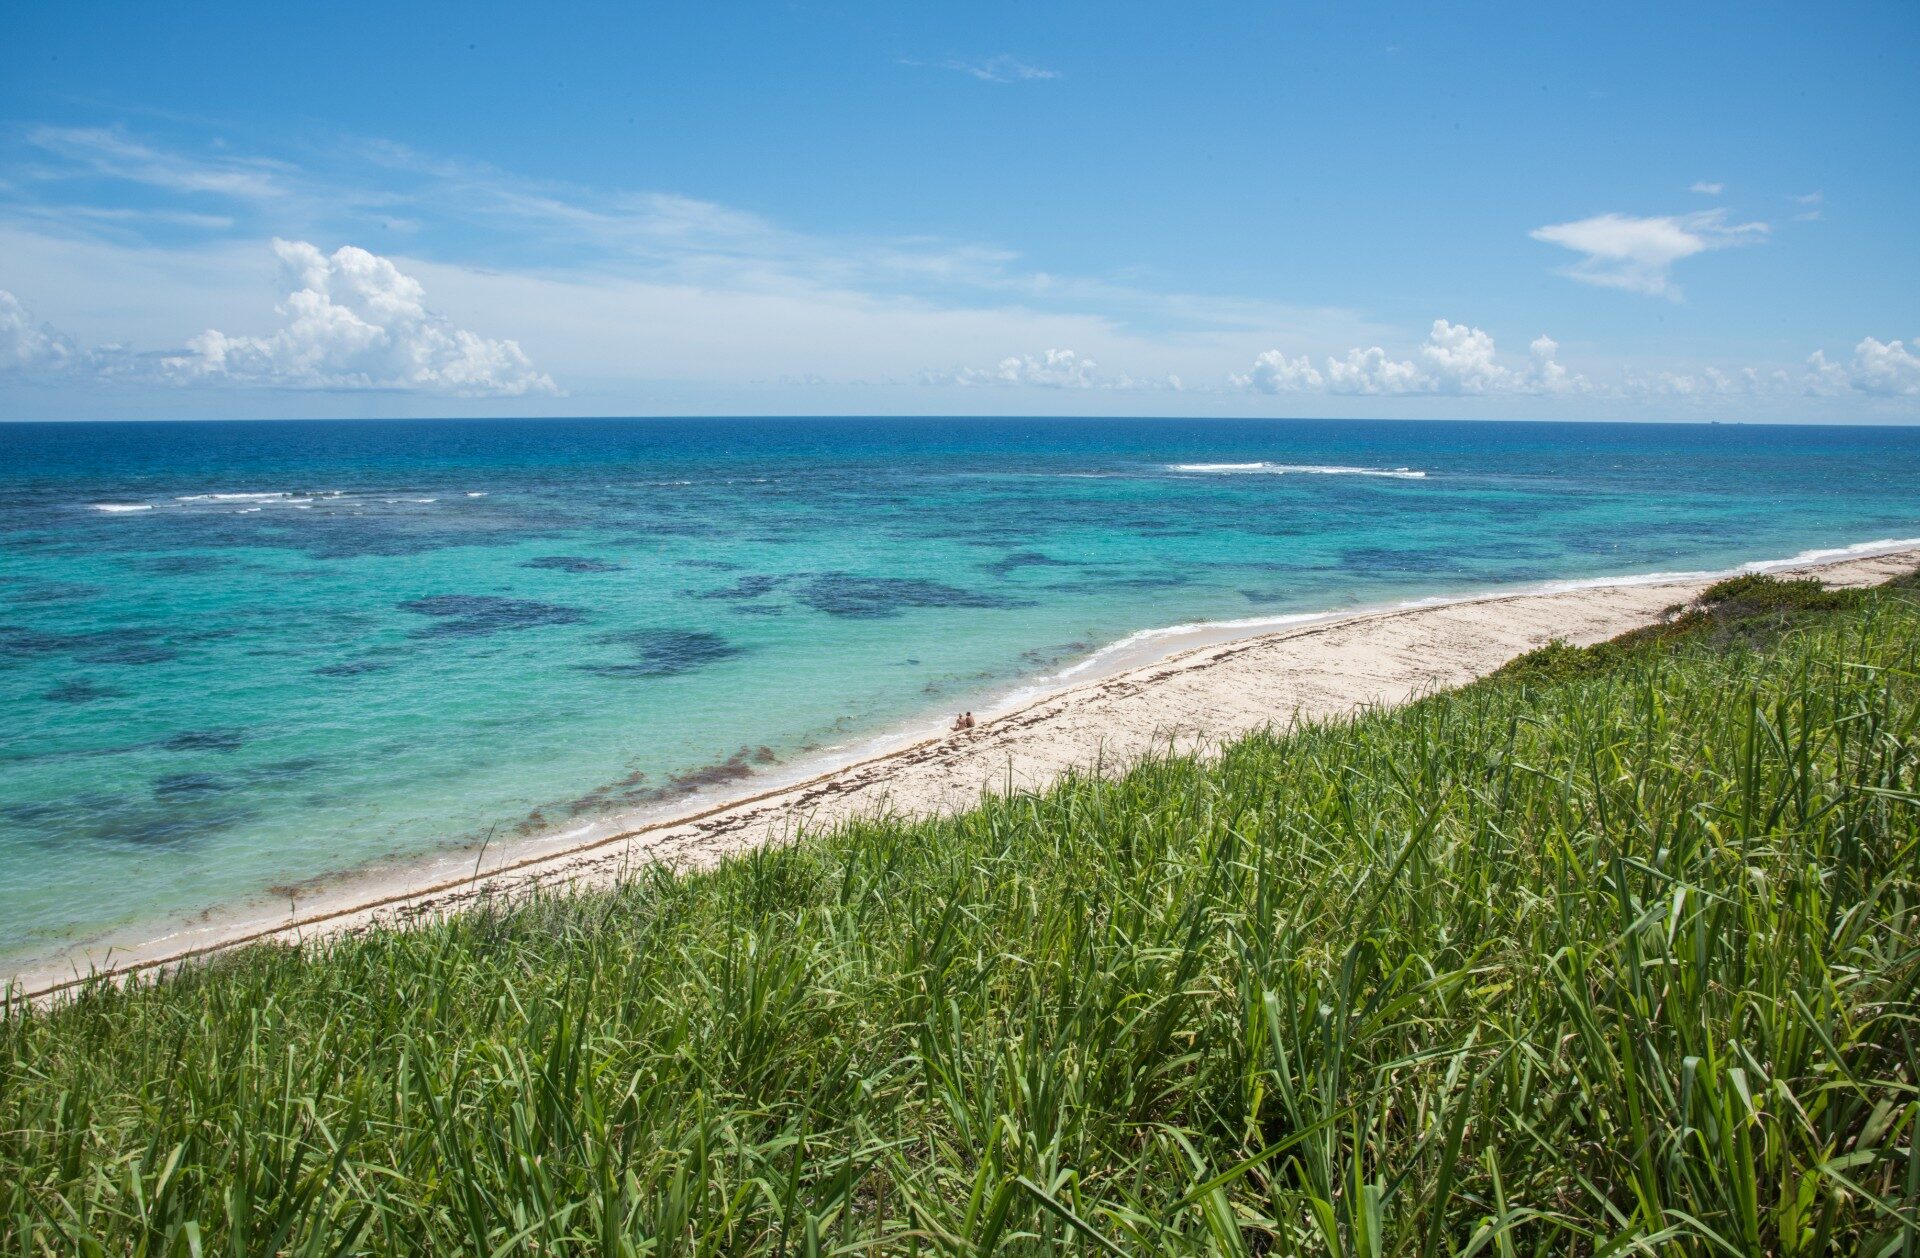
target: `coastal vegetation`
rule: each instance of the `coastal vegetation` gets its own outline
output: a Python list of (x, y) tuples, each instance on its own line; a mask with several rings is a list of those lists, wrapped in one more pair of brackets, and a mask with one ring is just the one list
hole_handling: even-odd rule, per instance
[(715, 1253), (1910, 1254), (1920, 1250), (1920, 1025), (1920, 589), (1908, 580), (1863, 593), (1743, 576), (1648, 629), (1590, 649), (1554, 644), (1473, 685), (1400, 707), (1248, 737), (1208, 760), (1169, 755), (932, 821), (871, 820), (684, 876), (653, 870), (606, 894), (549, 897), (303, 948), (249, 947), (158, 981), (93, 987), (50, 1010), (15, 1003), (0, 1026), (0, 1249), (18, 1254)]

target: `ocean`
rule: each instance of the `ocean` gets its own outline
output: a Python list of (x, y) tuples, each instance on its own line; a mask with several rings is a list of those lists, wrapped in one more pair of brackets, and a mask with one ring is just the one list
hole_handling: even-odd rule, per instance
[(1080, 670), (1166, 626), (1247, 621), (1564, 581), (1716, 569), (1920, 535), (1920, 429), (1439, 422), (909, 419), (0, 423), (0, 957), (14, 963), (216, 906), (269, 901), (344, 872), (676, 809), (699, 795), (735, 793)]

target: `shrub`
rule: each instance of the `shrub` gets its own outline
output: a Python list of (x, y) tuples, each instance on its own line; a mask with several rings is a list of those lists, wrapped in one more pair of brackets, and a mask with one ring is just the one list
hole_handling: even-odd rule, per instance
[(1782, 612), (1842, 610), (1860, 605), (1862, 591), (1852, 589), (1831, 589), (1815, 578), (1782, 579), (1768, 574), (1748, 573), (1722, 580), (1707, 588), (1700, 597), (1700, 602), (1727, 615), (1735, 616)]

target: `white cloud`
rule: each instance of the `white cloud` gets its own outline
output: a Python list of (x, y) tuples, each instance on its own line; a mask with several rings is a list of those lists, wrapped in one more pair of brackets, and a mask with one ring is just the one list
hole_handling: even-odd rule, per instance
[[(175, 150), (117, 131), (40, 131), (34, 138), (41, 164), (0, 179), (0, 251), (9, 284), (72, 339), (11, 308), (0, 310), (0, 364), (123, 382), (129, 406), (146, 402), (129, 386), (191, 380), (310, 389), (410, 389), (404, 408), (443, 409), (436, 396), (549, 394), (553, 375), (566, 380), (581, 411), (693, 413), (724, 394), (751, 409), (778, 409), (777, 384), (859, 396), (952, 407), (910, 383), (995, 386), (975, 396), (983, 412), (1212, 411), (1225, 383), (1242, 393), (1312, 395), (1324, 414), (1447, 409), (1419, 399), (1454, 396), (1462, 413), (1535, 412), (1530, 397), (1766, 396), (1797, 415), (1806, 392), (1862, 404), (1912, 406), (1915, 342), (1867, 340), (1829, 360), (1760, 368), (1678, 364), (1646, 381), (1615, 365), (1599, 387), (1570, 372), (1549, 336), (1502, 360), (1485, 331), (1441, 319), (1422, 341), (1353, 311), (1154, 289), (1117, 276), (1044, 274), (1005, 245), (928, 237), (809, 234), (748, 211), (668, 193), (561, 185), (361, 141), (307, 153), (308, 168), (239, 155), (204, 142)], [(1761, 238), (1763, 224), (1731, 224), (1716, 211), (1657, 220), (1607, 216), (1539, 229), (1551, 243), (1596, 245), (1577, 266), (1618, 271), (1586, 281), (1672, 294), (1671, 268), (1691, 253)], [(279, 323), (255, 323), (276, 257), (263, 243), (268, 225), (293, 238), (374, 241), (402, 210), (422, 232), (488, 240), (499, 270), (401, 255), (394, 247), (312, 256), (290, 269)], [(93, 206), (101, 174), (168, 192), (138, 210)], [(372, 268), (361, 292), (341, 254)], [(111, 348), (118, 342), (181, 348), (141, 354)], [(466, 328), (511, 329), (516, 341), (491, 340)], [(929, 361), (977, 365), (942, 373), (918, 372)], [(1007, 347), (1074, 346), (1009, 356)], [(421, 286), (452, 319), (428, 311)]]
[(1248, 373), (1229, 375), (1230, 386), (1263, 393), (1310, 392), (1367, 395), (1464, 395), (1560, 393), (1587, 390), (1585, 378), (1571, 375), (1557, 360), (1558, 344), (1544, 334), (1530, 344), (1528, 366), (1516, 369), (1499, 362), (1494, 338), (1478, 327), (1437, 319), (1413, 360), (1395, 359), (1381, 346), (1351, 349), (1342, 357), (1327, 356), (1323, 372), (1305, 354), (1294, 360), (1278, 349), (1260, 353)]
[[(1807, 358), (1803, 391), (1809, 394), (1831, 396), (1843, 394), (1851, 390), (1852, 382), (1846, 366), (1829, 360), (1823, 350), (1816, 350)], [(1781, 383), (1781, 391), (1794, 391), (1789, 380), (1783, 379)]]
[[(976, 61), (955, 58), (935, 63), (941, 68), (963, 73), (984, 82), (1007, 83), (1051, 80), (1059, 77), (1059, 72), (1024, 62), (1007, 53)], [(900, 58), (902, 65), (919, 66), (927, 63), (908, 58)]]
[(1419, 368), (1412, 362), (1392, 360), (1380, 346), (1364, 349), (1356, 348), (1349, 350), (1344, 360), (1328, 357), (1326, 377), (1330, 391), (1336, 393), (1372, 395), (1431, 392), (1425, 385)]
[(310, 243), (274, 240), (273, 245), (291, 291), (278, 309), (288, 321), (270, 337), (231, 335), (211, 329), (192, 339), (185, 352), (164, 357), (161, 371), (171, 379), (310, 389), (373, 389), (419, 391), (460, 396), (517, 396), (558, 391), (550, 377), (534, 369), (515, 341), (483, 338), (426, 309), (422, 286), (387, 259), (348, 245), (327, 256)]
[(1249, 373), (1229, 376), (1229, 382), (1233, 387), (1271, 394), (1289, 392), (1318, 391), (1324, 387), (1324, 378), (1305, 354), (1291, 360), (1278, 349), (1261, 352)]
[(1870, 336), (1855, 345), (1850, 361), (1835, 361), (1818, 349), (1805, 360), (1804, 370), (1705, 367), (1695, 371), (1664, 371), (1651, 376), (1629, 374), (1621, 390), (1627, 395), (1655, 395), (1691, 398), (1873, 397), (1886, 399), (1920, 397), (1920, 358), (1900, 340), (1884, 342)]
[(1495, 361), (1495, 346), (1491, 336), (1479, 329), (1441, 319), (1434, 322), (1427, 342), (1419, 351), (1443, 392), (1483, 393), (1505, 387), (1510, 373)]
[(292, 169), (284, 164), (260, 158), (200, 157), (155, 149), (110, 129), (39, 127), (29, 132), (27, 141), (45, 152), (64, 158), (85, 172), (180, 193), (206, 193), (253, 200), (274, 199), (286, 193), (282, 177)]
[[(1885, 343), (1868, 336), (1856, 346), (1850, 380), (1852, 387), (1862, 392), (1882, 396), (1920, 396), (1920, 356), (1911, 351), (1898, 339)], [(1920, 339), (1916, 339), (1916, 348), (1920, 348)]]
[(1536, 229), (1531, 234), (1533, 239), (1567, 248), (1586, 256), (1560, 273), (1579, 282), (1679, 300), (1681, 293), (1670, 277), (1673, 265), (1681, 260), (1709, 250), (1761, 242), (1771, 229), (1763, 222), (1728, 224), (1724, 208), (1673, 216), (1639, 217), (1610, 213)]
[[(396, 222), (407, 219), (422, 236), (486, 240), (494, 269), (435, 263), (376, 246), (462, 319), (510, 329), (543, 370), (566, 379), (577, 397), (624, 380), (762, 381), (814, 373), (836, 381), (908, 380), (929, 362), (963, 362), (991, 374), (1010, 346), (1061, 346), (1144, 379), (1216, 380), (1278, 340), (1305, 347), (1371, 343), (1387, 330), (1353, 310), (1152, 288), (1106, 276), (1048, 274), (999, 243), (920, 236), (815, 235), (727, 205), (662, 192), (567, 186), (363, 138), (307, 153), (308, 167), (250, 159), (206, 143), (174, 147), (117, 132), (85, 134), (102, 142), (40, 149), (52, 174), (25, 188), (0, 182), (0, 247), (14, 291), (38, 295), (44, 311), (81, 338), (178, 347), (203, 328), (266, 333), (253, 324), (267, 237), (392, 241)], [(78, 212), (73, 195), (102, 149), (117, 162), (141, 159), (200, 187), (204, 155), (262, 175), (285, 193), (270, 201), (180, 193), (165, 224), (145, 216), (108, 221)], [(199, 238), (184, 244), (176, 227), (191, 228)]]
[(1097, 390), (1116, 392), (1147, 390), (1184, 391), (1186, 387), (1180, 374), (1170, 372), (1157, 376), (1137, 377), (1125, 371), (1115, 374), (1102, 372), (1095, 361), (1070, 349), (1048, 348), (1041, 356), (1013, 355), (1005, 357), (994, 368), (964, 367), (949, 371), (922, 370), (914, 377), (923, 385), (1026, 387), (1062, 390)]
[(1021, 385), (1048, 388), (1090, 389), (1097, 387), (1114, 387), (1115, 382), (1102, 378), (1094, 361), (1068, 349), (1048, 348), (1041, 356), (1013, 355), (1005, 357), (994, 368), (964, 367), (949, 371), (923, 370), (916, 375), (920, 383), (934, 385), (956, 385), (964, 387)]
[(1724, 190), (1725, 185), (1721, 182), (1697, 181), (1690, 186), (1689, 191), (1708, 196), (1719, 196)]
[[(750, 280), (702, 283), (679, 276), (647, 277), (610, 264), (573, 268), (493, 270), (396, 255), (390, 261), (424, 286), (429, 303), (475, 331), (511, 334), (538, 368), (563, 383), (581, 406), (632, 407), (635, 397), (693, 399), (693, 392), (813, 374), (837, 385), (908, 387), (928, 364), (971, 364), (997, 381), (996, 366), (1016, 348), (1041, 359), (1045, 347), (1071, 347), (1077, 355), (1152, 382), (1177, 373), (1188, 383), (1217, 380), (1270, 344), (1372, 343), (1388, 330), (1346, 311), (1195, 299), (1169, 331), (1148, 331), (1101, 311), (1100, 294), (1061, 302), (1058, 310), (1005, 301), (961, 301), (889, 294), (863, 284), (828, 284), (767, 267)], [(44, 295), (40, 310), (83, 343), (128, 341), (143, 349), (180, 347), (209, 326), (231, 335), (270, 335), (268, 295), (299, 287), (275, 276), (280, 263), (265, 242), (184, 248), (142, 248), (11, 228), (0, 217), (0, 258), (6, 259), (8, 286), (25, 297)], [(1142, 302), (1140, 319), (1165, 326), (1160, 307)], [(1055, 397), (1089, 396), (1087, 391), (1053, 390)], [(1108, 302), (1132, 314), (1124, 294)]]
[(1059, 388), (1090, 388), (1095, 386), (1097, 363), (1079, 356), (1073, 350), (1048, 348), (1040, 359), (1029, 356), (1011, 356), (1002, 360), (997, 369), (1000, 378), (1010, 383)]
[(36, 322), (33, 316), (10, 291), (0, 290), (0, 372), (38, 373), (62, 370), (74, 364), (80, 357), (70, 339), (47, 324)]
[(1585, 387), (1584, 378), (1569, 377), (1566, 368), (1557, 361), (1558, 343), (1543, 333), (1529, 344), (1529, 375), (1539, 393), (1557, 393)]

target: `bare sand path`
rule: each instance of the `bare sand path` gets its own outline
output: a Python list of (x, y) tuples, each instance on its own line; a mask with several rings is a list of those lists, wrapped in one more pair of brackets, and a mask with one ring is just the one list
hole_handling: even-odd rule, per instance
[[(303, 898), (293, 910), (210, 918), (201, 928), (130, 947), (90, 948), (18, 977), (25, 993), (53, 995), (90, 969), (126, 974), (148, 971), (256, 940), (311, 940), (455, 911), (483, 896), (514, 897), (538, 888), (603, 886), (644, 861), (696, 867), (806, 828), (823, 829), (856, 815), (923, 816), (970, 806), (983, 792), (1041, 788), (1070, 768), (1123, 765), (1152, 748), (1204, 749), (1258, 728), (1400, 702), (1425, 691), (1464, 683), (1555, 637), (1586, 645), (1654, 621), (1665, 609), (1695, 599), (1710, 579), (1688, 578), (1483, 598), (1343, 617), (1176, 652), (1153, 663), (1062, 689), (981, 722), (975, 730), (916, 742), (792, 785), (558, 851), (505, 850), (470, 875), (448, 877), (447, 867), (393, 871), (351, 879)], [(1873, 585), (1920, 566), (1920, 548), (1785, 569), (1781, 575), (1813, 575), (1834, 586)]]

